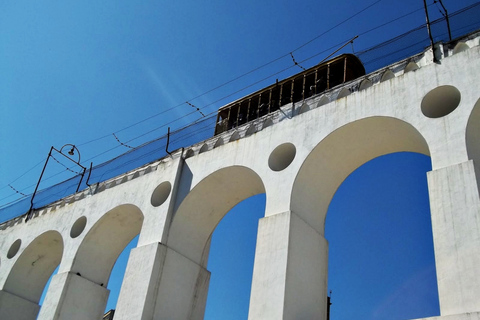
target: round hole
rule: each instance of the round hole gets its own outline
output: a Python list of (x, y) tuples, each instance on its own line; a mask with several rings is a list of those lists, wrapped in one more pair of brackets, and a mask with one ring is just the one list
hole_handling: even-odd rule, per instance
[(151, 200), (151, 204), (155, 207), (157, 207), (163, 204), (167, 199), (170, 194), (171, 190), (171, 186), (170, 182), (166, 181), (156, 187), (152, 195)]
[(453, 86), (446, 85), (444, 86), (440, 86), (432, 90), (426, 94), (422, 100), (421, 105), (421, 110), (423, 114), (427, 117), (432, 118), (439, 118), (447, 115), (456, 109), (459, 104), (461, 99), (461, 95), (458, 89)]
[(10, 259), (14, 257), (18, 252), (20, 248), (21, 244), (21, 240), (19, 239), (17, 239), (11, 246), (7, 254), (7, 258)]
[(79, 236), (84, 230), (86, 225), (87, 219), (85, 216), (82, 216), (75, 221), (71, 229), (70, 234), (71, 238), (75, 238)]
[(296, 154), (296, 150), (295, 146), (291, 143), (285, 143), (278, 146), (274, 149), (270, 155), (268, 160), (268, 164), (271, 170), (275, 171), (279, 171), (283, 170), (289, 166), (294, 159)]

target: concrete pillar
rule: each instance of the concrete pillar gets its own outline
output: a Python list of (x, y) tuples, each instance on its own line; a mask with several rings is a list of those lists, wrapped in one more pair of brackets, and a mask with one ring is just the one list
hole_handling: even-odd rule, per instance
[(450, 315), (480, 311), (480, 261), (480, 201), (473, 160), (428, 172), (428, 181), (431, 211), (437, 276), (441, 315)]
[(23, 298), (2, 290), (0, 293), (0, 318), (4, 319), (27, 320), (36, 320), (40, 307), (37, 303), (32, 302)]
[(162, 244), (158, 243), (136, 248), (132, 250), (128, 263), (115, 315), (115, 320), (136, 320), (145, 319), (186, 320), (195, 319), (202, 320), (204, 316), (210, 273), (205, 268)]
[(328, 244), (325, 238), (293, 212), (290, 211), (262, 218), (259, 223), (249, 313), (248, 320), (289, 319), (313, 319), (326, 320), (327, 289)]
[(96, 319), (102, 319), (109, 293), (109, 290), (100, 285), (73, 273), (66, 272), (53, 276), (50, 286), (39, 315), (38, 320), (73, 320)]
[(203, 320), (204, 315), (210, 277), (210, 272), (201, 266), (170, 248), (167, 248), (166, 254), (157, 295), (154, 315), (154, 319), (189, 320)]
[(166, 247), (158, 243), (151, 244), (135, 248), (131, 250), (130, 254), (115, 313), (115, 320), (146, 319), (153, 319), (157, 290), (165, 259)]

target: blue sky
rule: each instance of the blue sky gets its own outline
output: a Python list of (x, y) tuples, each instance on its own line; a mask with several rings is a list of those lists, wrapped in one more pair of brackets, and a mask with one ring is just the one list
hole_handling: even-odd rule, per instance
[[(359, 37), (347, 50), (359, 51), (425, 23), (422, 0), (389, 0), (320, 2), (308, 0), (300, 2), (267, 0), (235, 2), (218, 1), (152, 1), (132, 2), (111, 0), (74, 2), (42, 1), (0, 1), (0, 206), (14, 201), (20, 196), (11, 187), (28, 195), (33, 192), (45, 159), (51, 146), (60, 147), (68, 143), (77, 145), (81, 152), (83, 165), (98, 164), (129, 150), (118, 144), (112, 134), (134, 146), (166, 133), (164, 128), (138, 138), (143, 134), (192, 111), (185, 100), (203, 108), (203, 113), (211, 113), (226, 103), (293, 73), (295, 68), (273, 77), (268, 76), (291, 65), (293, 60), (287, 56), (207, 94), (202, 94), (256, 68), (293, 51), (297, 61), (301, 61), (326, 49), (345, 42), (354, 36), (403, 16), (398, 20)], [(438, 314), (434, 276), (431, 236), (425, 174), (430, 169), (429, 159), (420, 155), (400, 154), (374, 160), (352, 174), (340, 188), (331, 205), (327, 219), (326, 236), (330, 243), (330, 287), (333, 293), (332, 319), (365, 319), (411, 318)], [(244, 319), (247, 307), (257, 221), (263, 214), (264, 198), (259, 196), (242, 203), (224, 219), (215, 234), (209, 267), (212, 272), (211, 292), (208, 303), (206, 319)], [(217, 266), (219, 262), (246, 263), (241, 272), (223, 275), (222, 271), (232, 268)], [(476, 2), (443, 0), (450, 13)], [(193, 114), (171, 124), (172, 128), (178, 128), (199, 118), (200, 114)], [(50, 177), (64, 169), (53, 164), (47, 168), (46, 177)], [(431, 19), (439, 18), (438, 7), (429, 0)], [(225, 99), (221, 98), (264, 78), (268, 79)], [(325, 53), (303, 63), (306, 68), (312, 66), (329, 53)], [(44, 186), (69, 177), (67, 172), (46, 181)], [(156, 117), (151, 117), (178, 104), (173, 110)], [(233, 246), (238, 257), (228, 254)], [(377, 260), (361, 261), (364, 255)], [(150, 119), (135, 126), (124, 129), (144, 119)], [(396, 237), (392, 237), (393, 232), (402, 232)], [(403, 241), (387, 242), (394, 238)], [(228, 316), (221, 315), (225, 308)]]

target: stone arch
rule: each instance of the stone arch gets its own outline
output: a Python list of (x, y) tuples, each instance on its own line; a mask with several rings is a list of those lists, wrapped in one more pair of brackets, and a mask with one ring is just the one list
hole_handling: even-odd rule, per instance
[(139, 208), (130, 204), (123, 204), (109, 211), (98, 220), (88, 232), (80, 245), (75, 257), (71, 271), (78, 274), (83, 277), (106, 288), (111, 271), (119, 255), (130, 241), (140, 232), (144, 216)]
[[(209, 254), (212, 233), (223, 218), (236, 204), (252, 196), (266, 192), (263, 182), (256, 172), (244, 166), (231, 166), (216, 171), (204, 178), (197, 184), (193, 188), (180, 203), (175, 213), (168, 232), (168, 237), (163, 247), (165, 260), (162, 271), (153, 318), (177, 319), (203, 319), (208, 292), (210, 273), (206, 268)], [(171, 294), (174, 287), (175, 296)]]
[(467, 123), (466, 134), (466, 146), (468, 157), (469, 159), (473, 160), (477, 179), (477, 183), (480, 183), (480, 144), (477, 142), (480, 141), (480, 99), (478, 99), (470, 115)]
[[(5, 291), (33, 303), (38, 304), (45, 286), (48, 280), (60, 262), (62, 258), (64, 246), (62, 237), (59, 232), (51, 230), (43, 233), (34, 239), (25, 249), (18, 258), (9, 274), (3, 289)], [(25, 309), (30, 309), (26, 305)], [(32, 319), (36, 319), (36, 315)], [(38, 313), (38, 306), (36, 311)]]
[(425, 140), (418, 130), (410, 124), (395, 118), (378, 116), (358, 120), (347, 124), (334, 131), (321, 141), (311, 152), (302, 165), (295, 179), (291, 197), (291, 210), (301, 217), (320, 234), (324, 235), (324, 225), (327, 211), (331, 200), (337, 189), (349, 174), (365, 163), (379, 156), (396, 152), (409, 151), (429, 155), (429, 149)]
[(210, 237), (215, 228), (222, 218), (238, 203), (256, 194), (265, 193), (265, 187), (260, 177), (251, 169), (241, 166), (233, 166), (218, 170), (205, 178), (194, 187), (180, 205), (176, 212), (169, 231), (168, 246), (191, 260), (205, 267), (208, 256), (208, 246)]

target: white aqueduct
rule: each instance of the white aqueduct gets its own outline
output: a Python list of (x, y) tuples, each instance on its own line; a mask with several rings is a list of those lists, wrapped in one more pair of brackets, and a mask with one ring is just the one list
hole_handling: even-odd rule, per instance
[[(115, 315), (115, 320), (149, 319), (203, 319), (210, 275), (206, 268), (211, 234), (224, 215), (236, 204), (255, 194), (266, 193), (266, 211), (259, 223), (249, 314), (249, 319), (326, 319), (328, 242), (324, 237), (325, 216), (334, 193), (347, 176), (361, 165), (378, 156), (401, 151), (417, 152), (431, 157), (432, 171), (427, 172), (441, 315), (430, 319), (480, 319), (480, 56), (479, 33), (460, 40), (454, 48), (449, 44), (437, 44), (435, 54), (439, 60), (436, 64), (430, 50), (345, 84), (325, 94), (311, 97), (298, 106), (287, 105), (283, 108), (286, 114), (294, 115), (291, 120), (278, 112), (249, 123), (235, 132), (229, 131), (202, 143), (78, 193), (35, 212), (34, 218), (26, 223), (21, 217), (4, 223), (0, 232), (0, 318), (9, 320), (54, 319), (101, 319), (109, 293), (106, 287), (112, 267), (124, 247), (139, 233), (138, 245), (131, 252)], [(46, 282), (58, 265), (59, 270), (52, 280), (42, 307), (38, 303)]]

